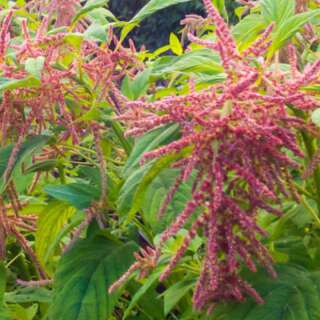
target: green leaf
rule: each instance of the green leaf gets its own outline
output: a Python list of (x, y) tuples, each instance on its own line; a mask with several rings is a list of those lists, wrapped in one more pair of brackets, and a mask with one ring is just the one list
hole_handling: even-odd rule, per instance
[(268, 24), (272, 22), (276, 22), (278, 24), (295, 15), (295, 0), (263, 0), (260, 5), (261, 7), (261, 12), (263, 17)]
[(40, 56), (36, 58), (28, 58), (25, 63), (25, 70), (37, 79), (41, 80), (41, 75), (44, 65), (45, 61), (45, 57), (41, 56)]
[(157, 77), (159, 77), (167, 74), (171, 75), (176, 72), (183, 73), (198, 73), (216, 74), (224, 72), (224, 70), (220, 62), (219, 54), (215, 53), (208, 49), (201, 49), (187, 52), (180, 56), (165, 56), (158, 59), (151, 65), (152, 69), (152, 74)]
[(90, 207), (93, 202), (98, 200), (100, 195), (100, 191), (97, 187), (93, 187), (83, 183), (71, 183), (73, 184), (61, 185), (46, 185), (43, 190), (49, 195), (56, 199), (67, 202), (76, 208), (81, 210)]
[(183, 54), (183, 48), (178, 37), (173, 33), (170, 33), (169, 41), (170, 47), (173, 53), (179, 56)]
[(24, 171), (24, 174), (27, 174), (36, 172), (40, 172), (49, 171), (55, 168), (58, 168), (62, 166), (62, 163), (57, 159), (48, 159), (50, 160), (45, 160), (37, 162), (29, 167)]
[(88, 1), (84, 7), (80, 10), (77, 13), (73, 18), (72, 23), (73, 26), (82, 18), (87, 14), (92, 11), (105, 5), (107, 1), (105, 0), (96, 0), (92, 1)]
[[(193, 176), (187, 181), (180, 184), (180, 185), (167, 208), (167, 209), (160, 221), (158, 218), (158, 214), (161, 206), (167, 194), (171, 187), (175, 182), (180, 170), (170, 168), (164, 170), (153, 180), (145, 194), (142, 206), (145, 221), (151, 226), (155, 233), (159, 233), (166, 229), (177, 215), (181, 213), (192, 195), (192, 186), (194, 178)], [(129, 206), (132, 203), (128, 201)]]
[(37, 256), (40, 261), (43, 265), (47, 265), (48, 259), (47, 253), (50, 246), (59, 234), (63, 227), (74, 214), (75, 213), (75, 209), (63, 203), (57, 201), (49, 204), (40, 214), (37, 225), (37, 230), (35, 236), (35, 248)]
[(102, 24), (102, 25), (109, 21), (110, 20), (114, 21), (118, 21), (111, 11), (104, 8), (97, 8), (88, 13), (88, 15), (93, 22), (95, 23)]
[(4, 301), (6, 286), (6, 268), (4, 262), (5, 261), (0, 261), (0, 319), (3, 320), (9, 320), (9, 319), (6, 307)]
[(145, 173), (135, 192), (133, 199), (131, 208), (126, 221), (128, 223), (133, 219), (135, 215), (142, 207), (147, 189), (154, 179), (158, 176), (160, 172), (166, 168), (173, 162), (181, 157), (184, 152), (177, 154), (170, 154), (166, 155), (161, 158), (156, 160), (152, 165), (149, 170)]
[(40, 86), (41, 82), (36, 78), (32, 76), (30, 76), (28, 77), (23, 79), (15, 80), (5, 78), (1, 78), (0, 81), (0, 91), (8, 90), (12, 90), (22, 88), (36, 88)]
[(163, 294), (164, 298), (164, 310), (166, 317), (183, 297), (195, 286), (195, 281), (193, 280), (187, 279), (176, 283), (168, 288)]
[(265, 271), (261, 271), (256, 274), (252, 274), (248, 275), (248, 280), (261, 295), (266, 303), (262, 305), (258, 305), (251, 298), (244, 303), (238, 304), (229, 304), (226, 306), (220, 306), (216, 312), (224, 315), (223, 320), (255, 320), (259, 319), (268, 320), (316, 320), (320, 318), (320, 286), (320, 272), (312, 272), (300, 267), (292, 265), (279, 265), (275, 267), (279, 275), (276, 279), (272, 279)]
[(64, 38), (64, 42), (68, 44), (77, 49), (80, 49), (82, 43), (84, 39), (84, 38), (83, 34), (77, 33), (67, 33)]
[(256, 14), (250, 14), (243, 19), (237, 24), (236, 24), (232, 30), (232, 33), (236, 40), (240, 50), (243, 50), (247, 48), (258, 36), (262, 30), (264, 30), (267, 25), (263, 20), (260, 15)]
[(38, 305), (36, 304), (31, 305), (33, 306), (28, 307), (24, 307), (18, 304), (10, 304), (8, 308), (12, 319), (27, 320), (33, 320), (35, 317), (38, 311)]
[[(14, 179), (21, 179), (21, 167), (20, 169), (21, 164), (42, 148), (45, 144), (49, 142), (50, 137), (48, 136), (38, 135), (40, 136), (35, 136), (27, 139), (22, 145), (16, 157), (14, 165), (10, 174), (9, 178)], [(7, 146), (0, 149), (0, 193), (3, 192), (6, 186), (9, 181), (5, 181), (3, 176), (7, 167), (7, 164), (14, 146), (12, 144)]]
[(271, 55), (277, 50), (283, 46), (287, 40), (288, 40), (298, 32), (304, 24), (308, 23), (313, 18), (320, 15), (320, 9), (314, 10), (294, 15), (284, 21), (276, 30), (273, 34), (272, 37), (273, 42), (271, 48)]
[(123, 320), (127, 319), (130, 314), (132, 310), (137, 304), (141, 298), (142, 298), (158, 279), (160, 275), (161, 272), (156, 272), (149, 276), (142, 286), (137, 290), (131, 299), (129, 306), (126, 309), (123, 316)]
[(228, 15), (225, 5), (225, 0), (212, 0), (213, 3), (219, 11), (222, 16), (226, 19), (228, 20)]
[(23, 288), (20, 288), (14, 291), (9, 292), (5, 293), (5, 302), (7, 303), (11, 303), (20, 304), (36, 302), (43, 303), (49, 303), (51, 300), (51, 291), (45, 288), (41, 287), (27, 287)]
[(319, 127), (320, 127), (320, 108), (315, 109), (312, 113), (311, 118), (311, 119), (314, 124)]
[(53, 301), (49, 313), (49, 320), (65, 319), (68, 320), (97, 320), (108, 319), (112, 313), (114, 307), (121, 293), (119, 290), (113, 294), (109, 295), (107, 291), (111, 284), (119, 278), (129, 267), (133, 261), (133, 252), (137, 250), (137, 245), (132, 242), (122, 245), (117, 244), (109, 240), (102, 236), (95, 236), (88, 239), (78, 241), (71, 250), (64, 255), (60, 261), (54, 281), (54, 292)]
[(169, 125), (171, 126), (166, 126), (152, 131), (146, 134), (142, 138), (137, 139), (133, 149), (128, 159), (124, 168), (124, 175), (128, 176), (131, 173), (132, 169), (136, 167), (141, 159), (144, 153), (150, 151), (168, 143), (172, 141), (178, 137), (179, 129), (178, 125)]
[(170, 6), (191, 1), (192, 0), (150, 0), (130, 21), (130, 23), (135, 23), (140, 22), (144, 19), (160, 10), (161, 10)]
[(127, 76), (124, 79), (122, 83), (121, 89), (122, 93), (130, 99), (132, 100), (136, 100), (137, 99), (144, 94), (145, 94), (149, 86), (149, 80), (151, 72), (151, 69), (147, 69), (140, 73), (132, 80)]
[(106, 42), (107, 40), (107, 32), (106, 30), (107, 26), (103, 26), (99, 24), (93, 23), (95, 24), (91, 24), (87, 30), (83, 33), (85, 39), (87, 40), (91, 40), (99, 42)]

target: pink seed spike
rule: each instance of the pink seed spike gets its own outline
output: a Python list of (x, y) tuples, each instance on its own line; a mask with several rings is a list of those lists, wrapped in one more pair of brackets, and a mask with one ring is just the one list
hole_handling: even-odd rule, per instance
[(212, 18), (216, 26), (216, 32), (218, 37), (221, 42), (227, 49), (229, 57), (234, 57), (238, 56), (238, 55), (235, 42), (229, 30), (228, 26), (218, 11), (213, 4), (211, 0), (203, 0), (203, 2), (206, 8), (209, 17)]
[(288, 45), (288, 50), (289, 62), (291, 67), (291, 71), (292, 77), (296, 77), (298, 73), (298, 66), (297, 57), (296, 48), (291, 44)]
[[(267, 40), (271, 34), (273, 30), (275, 24), (273, 23), (268, 26), (259, 38), (255, 41), (253, 43), (249, 48), (244, 51), (243, 50), (242, 56), (245, 57), (251, 53), (255, 55), (256, 56), (261, 56), (262, 54), (265, 50), (266, 49), (264, 45), (265, 45)], [(268, 45), (269, 47), (269, 43), (268, 41)]]
[(10, 25), (13, 15), (13, 11), (9, 11), (9, 12), (2, 22), (2, 24), (0, 32), (0, 59), (4, 59), (3, 58), (6, 48), (8, 40), (8, 35), (10, 38), (10, 35), (8, 33)]

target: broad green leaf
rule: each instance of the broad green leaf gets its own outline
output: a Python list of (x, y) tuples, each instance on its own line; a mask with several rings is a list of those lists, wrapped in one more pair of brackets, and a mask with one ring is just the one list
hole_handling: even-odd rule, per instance
[(49, 314), (49, 320), (65, 319), (68, 320), (100, 320), (109, 318), (118, 299), (121, 293), (120, 290), (110, 295), (107, 291), (111, 284), (119, 278), (129, 267), (133, 261), (133, 252), (137, 250), (136, 244), (132, 242), (121, 245), (115, 243), (102, 236), (95, 236), (87, 239), (78, 241), (71, 250), (64, 255), (60, 261), (54, 281), (54, 295)]
[(8, 308), (9, 310), (10, 316), (11, 314), (12, 319), (17, 320), (15, 319), (24, 320), (33, 320), (35, 317), (38, 311), (38, 305), (36, 304), (34, 304), (29, 307), (24, 307), (18, 304), (10, 304)]
[(154, 62), (151, 66), (152, 70), (152, 74), (159, 77), (167, 74), (171, 76), (174, 72), (181, 73), (199, 73), (216, 74), (224, 72), (224, 70), (220, 62), (220, 59), (218, 54), (208, 49), (201, 49), (197, 50), (194, 50), (190, 52), (187, 52), (180, 56), (165, 56), (160, 58)]
[(45, 57), (41, 56), (40, 56), (36, 58), (28, 58), (25, 62), (25, 70), (37, 79), (39, 80), (41, 79), (41, 75), (44, 65), (45, 61)]
[(159, 147), (172, 141), (178, 137), (179, 129), (177, 125), (172, 125), (170, 126), (166, 126), (152, 131), (146, 134), (142, 138), (137, 139), (134, 147), (128, 159), (124, 168), (124, 173), (127, 177), (129, 175), (131, 170), (138, 165), (144, 153), (150, 151)]
[(114, 21), (118, 21), (117, 19), (110, 10), (107, 10), (106, 8), (100, 7), (102, 8), (97, 8), (88, 13), (88, 15), (93, 22), (96, 23), (103, 25), (110, 20)]
[(149, 80), (151, 72), (150, 68), (145, 70), (136, 76), (132, 81), (127, 75), (124, 79), (122, 83), (121, 89), (122, 93), (130, 99), (132, 100), (136, 100), (137, 99), (144, 94), (145, 94), (149, 86)]
[(230, 304), (226, 306), (220, 306), (217, 311), (218, 314), (224, 315), (223, 319), (228, 320), (255, 320), (259, 319), (268, 320), (316, 320), (320, 318), (320, 306), (319, 302), (320, 296), (320, 272), (312, 272), (300, 267), (292, 265), (278, 265), (276, 268), (278, 275), (277, 279), (272, 279), (265, 271), (261, 271), (256, 274), (251, 274), (247, 276), (248, 280), (258, 291), (265, 301), (265, 304), (259, 306), (254, 300), (250, 299), (243, 303), (239, 304)]
[(272, 49), (270, 54), (272, 54), (278, 49), (282, 47), (288, 39), (289, 39), (293, 36), (307, 23), (313, 18), (320, 15), (320, 9), (314, 10), (294, 15), (284, 21), (276, 30), (273, 34), (272, 39), (273, 40), (271, 49)]
[(320, 108), (315, 109), (312, 113), (311, 118), (311, 119), (314, 124), (319, 127), (320, 127)]
[(240, 50), (246, 49), (258, 36), (261, 32), (268, 25), (262, 20), (260, 15), (256, 14), (250, 14), (243, 19), (237, 24), (233, 27), (232, 32), (232, 33), (236, 40)]
[(168, 7), (174, 5), (191, 1), (192, 0), (150, 0), (130, 21), (130, 23), (135, 23), (140, 22), (144, 19), (158, 11)]
[(133, 199), (132, 206), (129, 213), (128, 212), (127, 223), (129, 223), (133, 219), (135, 215), (142, 207), (147, 189), (152, 182), (159, 174), (163, 170), (168, 167), (171, 163), (175, 161), (181, 157), (183, 153), (179, 153), (177, 154), (169, 154), (157, 160), (152, 164), (150, 168), (144, 175), (135, 192)]
[(106, 42), (107, 40), (107, 29), (106, 31), (107, 26), (103, 26), (99, 24), (93, 23), (95, 24), (91, 24), (87, 30), (83, 33), (85, 39), (87, 40), (91, 40), (101, 42)]
[(82, 210), (80, 209), (85, 209), (91, 206), (93, 202), (99, 200), (100, 192), (97, 187), (89, 186), (88, 184), (80, 183), (71, 183), (73, 184), (59, 185), (46, 185), (43, 190), (49, 195), (54, 198), (59, 200), (64, 201), (72, 205), (76, 208)]
[(95, 9), (99, 8), (104, 6), (107, 2), (106, 0), (96, 0), (92, 1), (88, 1), (84, 7), (80, 10), (77, 13), (73, 18), (72, 23), (72, 25), (74, 25), (82, 18), (87, 14)]
[(180, 42), (178, 37), (173, 33), (170, 33), (169, 41), (170, 47), (173, 53), (179, 56), (183, 54), (183, 48)]
[(35, 236), (35, 248), (37, 256), (40, 262), (44, 265), (46, 265), (48, 261), (47, 253), (49, 247), (63, 228), (63, 227), (68, 221), (70, 217), (74, 215), (75, 209), (66, 204), (62, 202), (57, 201), (49, 204), (43, 211), (40, 215), (38, 221), (37, 226), (37, 230)]
[(190, 200), (192, 187), (193, 177), (180, 185), (162, 218), (159, 221), (158, 216), (160, 208), (168, 192), (175, 181), (180, 171), (176, 169), (165, 169), (153, 180), (145, 194), (142, 206), (145, 221), (151, 226), (155, 233), (159, 233), (166, 229), (177, 215), (182, 212), (187, 202)]
[[(9, 178), (17, 179), (21, 178), (21, 170), (20, 165), (21, 167), (22, 162), (26, 161), (29, 157), (37, 152), (49, 141), (50, 137), (48, 136), (38, 135), (40, 136), (35, 136), (27, 139), (22, 145), (16, 157), (14, 165), (11, 171)], [(12, 144), (7, 146), (0, 149), (0, 194), (4, 191), (6, 184), (7, 186), (8, 181), (4, 181), (4, 177), (3, 176), (7, 167), (7, 164), (14, 146)]]
[(163, 294), (164, 298), (164, 310), (166, 317), (172, 310), (179, 302), (195, 285), (195, 281), (186, 279), (186, 280), (181, 281), (176, 283), (168, 288)]
[(155, 284), (158, 279), (160, 275), (161, 272), (156, 272), (149, 276), (140, 288), (136, 291), (131, 300), (129, 305), (125, 310), (123, 317), (123, 320), (127, 319), (130, 314), (132, 310), (137, 304), (142, 297), (142, 296), (146, 294), (149, 289)]
[(272, 22), (276, 22), (278, 24), (282, 23), (295, 14), (295, 0), (263, 0), (260, 5), (261, 7), (261, 12), (263, 17), (268, 24)]
[(77, 49), (80, 49), (82, 43), (84, 39), (84, 38), (83, 34), (77, 33), (67, 33), (64, 38), (64, 42), (68, 44)]

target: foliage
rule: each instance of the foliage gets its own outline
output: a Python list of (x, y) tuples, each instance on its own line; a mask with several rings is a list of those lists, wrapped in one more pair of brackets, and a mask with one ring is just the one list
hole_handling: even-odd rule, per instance
[[(158, 0), (119, 2), (101, 0), (7, 1), (1, 1), (0, 60), (0, 319), (24, 320), (57, 319), (61, 320), (170, 319), (317, 320), (320, 316), (320, 253), (319, 88), (320, 65), (318, 48), (320, 12), (317, 1), (285, 1), (271, 0), (231, 2), (219, 1)], [(139, 49), (144, 42), (148, 49)]]

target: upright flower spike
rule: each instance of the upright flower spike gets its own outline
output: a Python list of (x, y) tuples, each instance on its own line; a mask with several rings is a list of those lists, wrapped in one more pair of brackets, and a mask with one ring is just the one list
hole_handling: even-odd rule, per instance
[(157, 260), (161, 255), (164, 243), (190, 222), (191, 226), (181, 246), (171, 259), (159, 280), (165, 280), (185, 253), (190, 242), (200, 230), (206, 238), (206, 245), (202, 268), (194, 293), (193, 301), (195, 309), (211, 311), (216, 303), (230, 300), (243, 301), (247, 295), (251, 296), (259, 303), (264, 302), (255, 289), (241, 278), (239, 268), (243, 265), (253, 272), (257, 271), (257, 264), (264, 266), (272, 277), (276, 276), (273, 266), (272, 258), (259, 239), (268, 235), (257, 223), (257, 212), (262, 209), (274, 215), (281, 215), (281, 211), (273, 205), (279, 203), (281, 197), (296, 197), (289, 170), (300, 166), (287, 155), (288, 150), (298, 157), (303, 156), (295, 137), (296, 129), (313, 130), (312, 126), (307, 126), (300, 120), (287, 112), (286, 103), (304, 110), (312, 110), (319, 107), (319, 103), (302, 88), (307, 85), (319, 83), (320, 62), (318, 61), (301, 73), (295, 72), (279, 73), (268, 67), (263, 57), (270, 42), (269, 38), (273, 25), (269, 26), (252, 46), (241, 55), (237, 51), (235, 42), (228, 27), (210, 0), (203, 0), (209, 16), (216, 26), (217, 43), (200, 39), (190, 34), (191, 41), (217, 51), (228, 76), (224, 82), (211, 86), (207, 89), (180, 96), (170, 96), (154, 102), (148, 102), (144, 99), (139, 101), (127, 101), (126, 111), (117, 118), (129, 127), (127, 134), (137, 136), (166, 125), (179, 124), (181, 137), (177, 140), (144, 154), (142, 162), (169, 154), (178, 154), (183, 150), (188, 150), (188, 154), (171, 165), (176, 168), (180, 168), (181, 172), (166, 197), (159, 213), (160, 218), (165, 214), (165, 209), (186, 176), (193, 170), (198, 178), (193, 187), (192, 197), (181, 212), (162, 234), (156, 249)]

